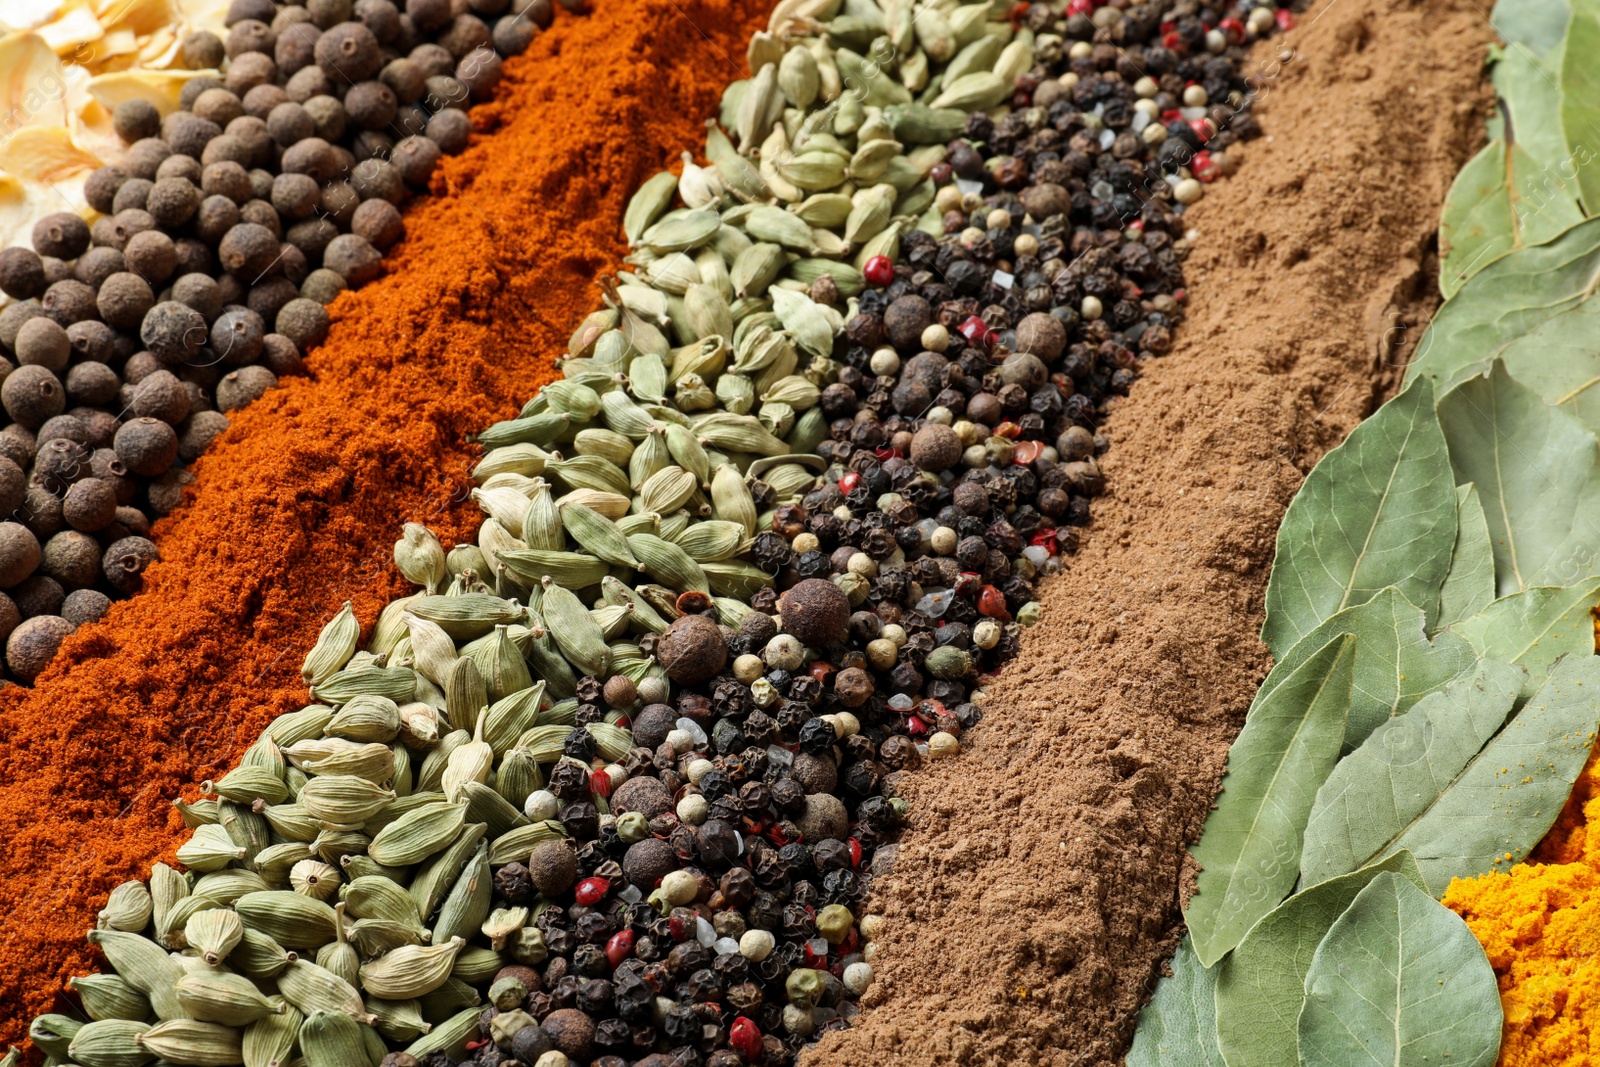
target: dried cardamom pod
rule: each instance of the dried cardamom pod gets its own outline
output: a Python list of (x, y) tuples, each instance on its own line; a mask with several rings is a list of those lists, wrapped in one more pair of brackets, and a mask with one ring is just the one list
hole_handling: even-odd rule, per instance
[(443, 944), (430, 946), (408, 946), (399, 948), (363, 966), (360, 975), (362, 985), (371, 995), (390, 1000), (402, 1000), (421, 996), (439, 987), (449, 976), (455, 960), (465, 943), (463, 939), (456, 937)]
[(394, 791), (377, 785), (368, 779), (351, 775), (324, 775), (311, 779), (301, 791), (299, 802), (309, 815), (325, 823), (343, 826), (360, 825), (369, 820), (397, 797)]
[(189, 948), (198, 953), (209, 967), (220, 967), (243, 939), (244, 933), (243, 923), (236, 912), (222, 907), (198, 913), (190, 918), (184, 928), (184, 938)]
[(137, 1043), (153, 1027), (148, 1022), (118, 1019), (110, 1019), (87, 1023), (75, 1031), (63, 1052), (73, 1060), (89, 1065), (105, 1064), (109, 1067), (130, 1067), (149, 1062), (150, 1054), (141, 1052)]
[(177, 848), (177, 859), (187, 868), (198, 871), (211, 871), (218, 870), (245, 857), (246, 848), (235, 844), (225, 829), (216, 825), (205, 825), (197, 828), (189, 840)]
[[(550, 634), (567, 660), (583, 674), (599, 677), (608, 677), (611, 654), (602, 633), (580, 600), (569, 590), (546, 576), (543, 580), (543, 612)], [(635, 545), (634, 537), (628, 537), (629, 546), (632, 550)]]
[(420, 862), (446, 846), (456, 835), (465, 821), (464, 806), (447, 803), (430, 803), (405, 815), (381, 830), (372, 839), (366, 853), (375, 861), (393, 866), (403, 866)]
[(79, 995), (85, 1013), (94, 1021), (117, 1019), (144, 1022), (151, 1015), (151, 1006), (148, 998), (118, 974), (91, 974), (69, 978), (66, 986)]
[(281, 1013), (286, 1006), (282, 1000), (273, 1001), (260, 992), (255, 983), (240, 975), (219, 971), (186, 974), (176, 982), (176, 992), (179, 1001), (194, 1019), (230, 1027), (244, 1027), (270, 1014)]
[[(438, 947), (455, 941), (465, 945), (465, 939), (475, 933), (488, 915), (492, 901), (492, 873), (489, 865), (487, 844), (481, 844), (468, 862), (441, 906), (432, 931), (431, 943)], [(411, 994), (415, 996), (431, 991), (434, 986)]]
[(342, 902), (335, 904), (335, 940), (317, 950), (316, 965), (353, 986), (358, 982), (359, 955), (347, 936), (346, 905)]
[(235, 903), (235, 909), (245, 927), (265, 934), (288, 949), (315, 949), (334, 939), (335, 918), (333, 909), (324, 902), (285, 889), (246, 894)]
[(280, 992), (287, 1002), (309, 1018), (320, 1013), (343, 1015), (359, 1022), (369, 1022), (371, 1018), (355, 986), (318, 965), (300, 959), (289, 963), (277, 977)]
[(677, 187), (677, 178), (669, 172), (663, 171), (646, 180), (633, 195), (624, 214), (623, 224), (624, 232), (630, 244), (636, 245), (644, 233), (669, 207)]
[[(433, 593), (446, 581), (448, 573), (445, 564), (445, 553), (436, 536), (423, 525), (408, 522), (403, 528), (402, 538), (395, 543), (394, 556), (397, 566), (408, 581)], [(318, 684), (307, 675), (307, 680), (313, 685)]]
[(183, 967), (155, 942), (138, 934), (114, 930), (89, 931), (88, 940), (102, 950), (113, 969), (133, 987), (150, 998), (151, 1006), (159, 1019), (182, 1018), (186, 1013), (176, 998), (175, 983), (184, 972)]
[(304, 1017), (300, 1012), (281, 997), (271, 997), (271, 1001), (282, 1009), (262, 1017), (244, 1029), (242, 1052), (244, 1067), (280, 1067), (287, 1062), (294, 1046)]
[(153, 911), (153, 905), (148, 888), (141, 881), (127, 881), (118, 885), (110, 892), (106, 905), (97, 915), (97, 928), (137, 933), (148, 927)]
[[(325, 680), (344, 666), (355, 652), (360, 630), (360, 623), (355, 617), (351, 603), (347, 601), (338, 613), (322, 629), (317, 640), (306, 656), (302, 668), (302, 676), (308, 685), (315, 685)], [(397, 544), (396, 552), (400, 553), (400, 545), (408, 543), (403, 541)]]

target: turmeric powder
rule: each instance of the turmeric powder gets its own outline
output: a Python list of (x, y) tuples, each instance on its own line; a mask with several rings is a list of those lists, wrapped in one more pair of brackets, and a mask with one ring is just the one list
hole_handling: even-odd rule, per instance
[(1507, 871), (1453, 881), (1442, 902), (1460, 914), (1483, 945), (1498, 977), (1505, 1021), (1499, 1067), (1600, 1067), (1600, 754), (1591, 756), (1556, 824), (1528, 860)]

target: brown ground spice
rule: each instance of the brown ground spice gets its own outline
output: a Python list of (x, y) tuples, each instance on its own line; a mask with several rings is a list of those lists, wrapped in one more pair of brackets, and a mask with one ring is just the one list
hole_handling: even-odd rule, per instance
[[(1108, 423), (1110, 498), (1096, 502), (1092, 533), (1066, 574), (1043, 586), (1044, 618), (991, 691), (987, 715), (961, 756), (915, 774), (906, 790), (914, 813), (891, 875), (878, 882), (872, 908), (887, 917), (876, 982), (857, 1028), (827, 1036), (806, 1062), (831, 1067), (899, 1065), (1081, 1065), (1119, 1063), (1139, 1008), (1180, 931), (1179, 899), (1193, 883), (1185, 848), (1198, 834), (1223, 772), (1226, 750), (1270, 661), (1256, 637), (1278, 522), (1307, 469), (1375, 407), (1397, 378), (1395, 342), (1416, 336), (1437, 303), (1432, 239), (1445, 189), (1482, 136), (1480, 71), (1491, 32), (1482, 10), (1468, 0), (1335, 0), (1315, 6), (1286, 41), (1303, 52), (1273, 83), (1261, 112), (1268, 136), (1245, 147), (1238, 176), (1214, 186), (1192, 216), (1198, 237), (1188, 268), (1191, 312), (1173, 353), (1152, 365)], [(1285, 43), (1263, 45), (1263, 61)]]
[(147, 590), (73, 638), (34, 689), (0, 693), (0, 834), (6, 865), (0, 877), (0, 1048), (23, 1039), (30, 1016), (53, 1007), (65, 978), (95, 966), (83, 936), (110, 888), (171, 853), (180, 829), (169, 800), (230, 765), (270, 718), (305, 703), (299, 664), (323, 623), (349, 598), (365, 624), (401, 589), (390, 555), (404, 521), (428, 522), (447, 540), (476, 528), (477, 508), (465, 497), (474, 453), (465, 436), (511, 414), (547, 378), (571, 331), (598, 300), (596, 277), (621, 262), (620, 219), (628, 197), (643, 179), (701, 141), (725, 83), (742, 76), (747, 34), (766, 22), (767, 0), (603, 0), (584, 18), (562, 15), (525, 55), (509, 61), (497, 100), (474, 111), (477, 129), (494, 133), (442, 165), (433, 196), (407, 215), (408, 239), (389, 263), (389, 276), (335, 303), (332, 337), (309, 360), (313, 380), (292, 380), (248, 409), (197, 466), (198, 493), (156, 532), (165, 561), (146, 572)]

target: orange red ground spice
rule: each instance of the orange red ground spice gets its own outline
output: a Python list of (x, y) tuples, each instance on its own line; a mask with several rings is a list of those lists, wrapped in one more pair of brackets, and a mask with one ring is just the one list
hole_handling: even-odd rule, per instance
[(468, 532), (476, 510), (464, 496), (474, 454), (466, 435), (506, 416), (554, 372), (550, 361), (597, 298), (596, 276), (615, 267), (623, 251), (619, 222), (628, 195), (645, 178), (697, 142), (726, 82), (743, 75), (743, 42), (766, 14), (766, 0), (603, 0), (585, 17), (565, 15), (507, 68), (497, 100), (474, 110), (475, 127), (490, 134), (439, 168), (431, 197), (408, 214), (408, 240), (390, 260), (389, 276), (335, 302), (333, 335), (308, 361), (312, 378), (292, 381), (246, 410), (197, 466), (198, 488), (190, 502), (155, 531), (164, 559), (146, 574), (147, 590), (73, 637), (33, 689), (0, 692), (0, 835), (8, 860), (0, 885), (0, 1047), (23, 1040), (27, 1018), (53, 1007), (64, 979), (96, 965), (83, 936), (110, 887), (170, 855), (180, 827), (168, 801), (231, 763), (270, 718), (304, 702), (298, 667), (323, 622), (348, 598), (369, 627), (381, 605), (402, 592), (389, 555), (402, 522), (423, 521), (448, 538)]

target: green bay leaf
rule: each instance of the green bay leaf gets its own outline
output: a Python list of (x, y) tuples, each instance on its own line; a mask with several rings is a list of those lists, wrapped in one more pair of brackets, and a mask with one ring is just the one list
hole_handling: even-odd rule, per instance
[(1576, 190), (1553, 170), (1543, 170), (1535, 158), (1518, 144), (1495, 139), (1464, 165), (1453, 183), (1445, 203), (1440, 225), (1440, 290), (1446, 298), (1453, 296), (1467, 280), (1493, 262), (1521, 247), (1544, 243), (1585, 218), (1575, 199)]
[(1481, 495), (1495, 558), (1498, 593), (1504, 595), (1539, 585), (1567, 584), (1592, 574), (1600, 560), (1600, 463), (1595, 436), (1583, 428), (1574, 416), (1549, 406), (1533, 391), (1515, 380), (1498, 360), (1487, 376), (1473, 377), (1439, 400), (1438, 410), (1458, 483), (1475, 483)]
[(1525, 45), (1539, 55), (1543, 55), (1555, 48), (1563, 39), (1571, 10), (1565, 0), (1498, 0), (1493, 6), (1491, 24), (1501, 38), (1514, 44)]
[(1420, 813), (1392, 838), (1390, 848), (1411, 850), (1432, 893), (1441, 896), (1452, 878), (1476, 876), (1494, 870), (1507, 870), (1526, 856), (1552, 826), (1592, 748), (1600, 715), (1600, 658), (1588, 655), (1563, 659), (1525, 706)]
[[(1595, 61), (1600, 52), (1600, 5), (1590, 0), (1575, 0), (1560, 53), (1558, 82), (1560, 89), (1559, 117), (1566, 142), (1571, 147), (1600, 145), (1600, 67)], [(1577, 168), (1575, 179), (1586, 214), (1600, 216), (1600, 175), (1591, 165)]]
[(1334, 613), (1366, 601), (1390, 585), (1433, 617), (1455, 542), (1456, 504), (1454, 488), (1440, 475), (1447, 453), (1428, 382), (1420, 382), (1388, 402), (1316, 465), (1289, 506), (1279, 532), (1275, 559), (1268, 586), (1262, 639), (1277, 657)]
[(1366, 603), (1334, 614), (1286, 652), (1268, 675), (1252, 704), (1251, 714), (1316, 651), (1342, 633), (1356, 635), (1350, 711), (1343, 746), (1348, 752), (1382, 723), (1410, 708), (1416, 701), (1472, 667), (1477, 657), (1467, 640), (1447, 630), (1428, 638), (1423, 612), (1391, 587), (1383, 590)]
[(1484, 369), (1504, 349), (1546, 321), (1569, 314), (1589, 298), (1600, 283), (1600, 219), (1590, 219), (1569, 229), (1550, 242), (1512, 252), (1477, 272), (1437, 313), (1421, 341), (1405, 376), (1408, 384), (1424, 377), (1434, 381), (1439, 396)]
[(1591, 611), (1600, 597), (1600, 579), (1591, 578), (1573, 586), (1541, 586), (1498, 599), (1484, 608), (1479, 614), (1452, 626), (1451, 631), (1467, 641), (1480, 656), (1522, 666), (1529, 672), (1522, 689), (1523, 696), (1531, 695), (1543, 682), (1552, 664), (1564, 656), (1589, 656), (1594, 650), (1594, 628)]
[(1218, 1038), (1227, 1067), (1279, 1067), (1297, 1062), (1297, 1022), (1304, 1000), (1304, 982), (1316, 950), (1329, 929), (1364, 887), (1381, 873), (1393, 872), (1422, 888), (1422, 877), (1410, 853), (1400, 852), (1370, 866), (1297, 893), (1255, 924), (1238, 946), (1217, 968), (1215, 1007)]
[(1298, 1021), (1299, 1063), (1305, 1067), (1392, 1067), (1429, 1064), (1456, 1067), (1491, 1067), (1498, 1054), (1503, 1016), (1495, 975), (1483, 950), (1462, 919), (1397, 874), (1385, 873), (1374, 878), (1335, 922), (1317, 949), (1305, 979), (1306, 1000)]
[[(1553, 188), (1558, 185), (1572, 190), (1572, 196), (1576, 200), (1575, 166), (1562, 129), (1560, 116), (1559, 51), (1539, 56), (1531, 49), (1514, 42), (1501, 51), (1491, 49), (1494, 62), (1491, 77), (1512, 132), (1512, 138), (1532, 159), (1535, 171), (1544, 177), (1540, 184)], [(1547, 4), (1549, 0), (1530, 0), (1536, 4)], [(1566, 27), (1563, 13), (1562, 30)]]
[(1180, 944), (1171, 962), (1171, 975), (1160, 979), (1150, 1000), (1140, 1013), (1134, 1038), (1126, 1059), (1126, 1067), (1225, 1067), (1218, 1045), (1214, 999), (1217, 971), (1201, 965), (1187, 936)]
[(1493, 551), (1480, 496), (1474, 484), (1457, 487), (1457, 537), (1449, 572), (1441, 589), (1438, 625), (1444, 627), (1476, 615), (1494, 600), (1496, 591)]
[(1202, 868), (1186, 914), (1197, 957), (1208, 967), (1220, 960), (1259, 918), (1274, 908), (1293, 887), (1300, 860), (1301, 837), (1318, 788), (1337, 762), (1350, 702), (1356, 637), (1338, 636), (1309, 656), (1255, 708), (1229, 752), (1221, 793), (1192, 852)]
[(1506, 664), (1484, 659), (1472, 673), (1421, 699), (1412, 709), (1380, 726), (1357, 750), (1341, 761), (1319, 791), (1306, 830), (1301, 862), (1301, 884), (1312, 885), (1352, 872), (1385, 855), (1399, 836), (1448, 789), (1484, 745), (1501, 728), (1518, 695), (1525, 672)]

